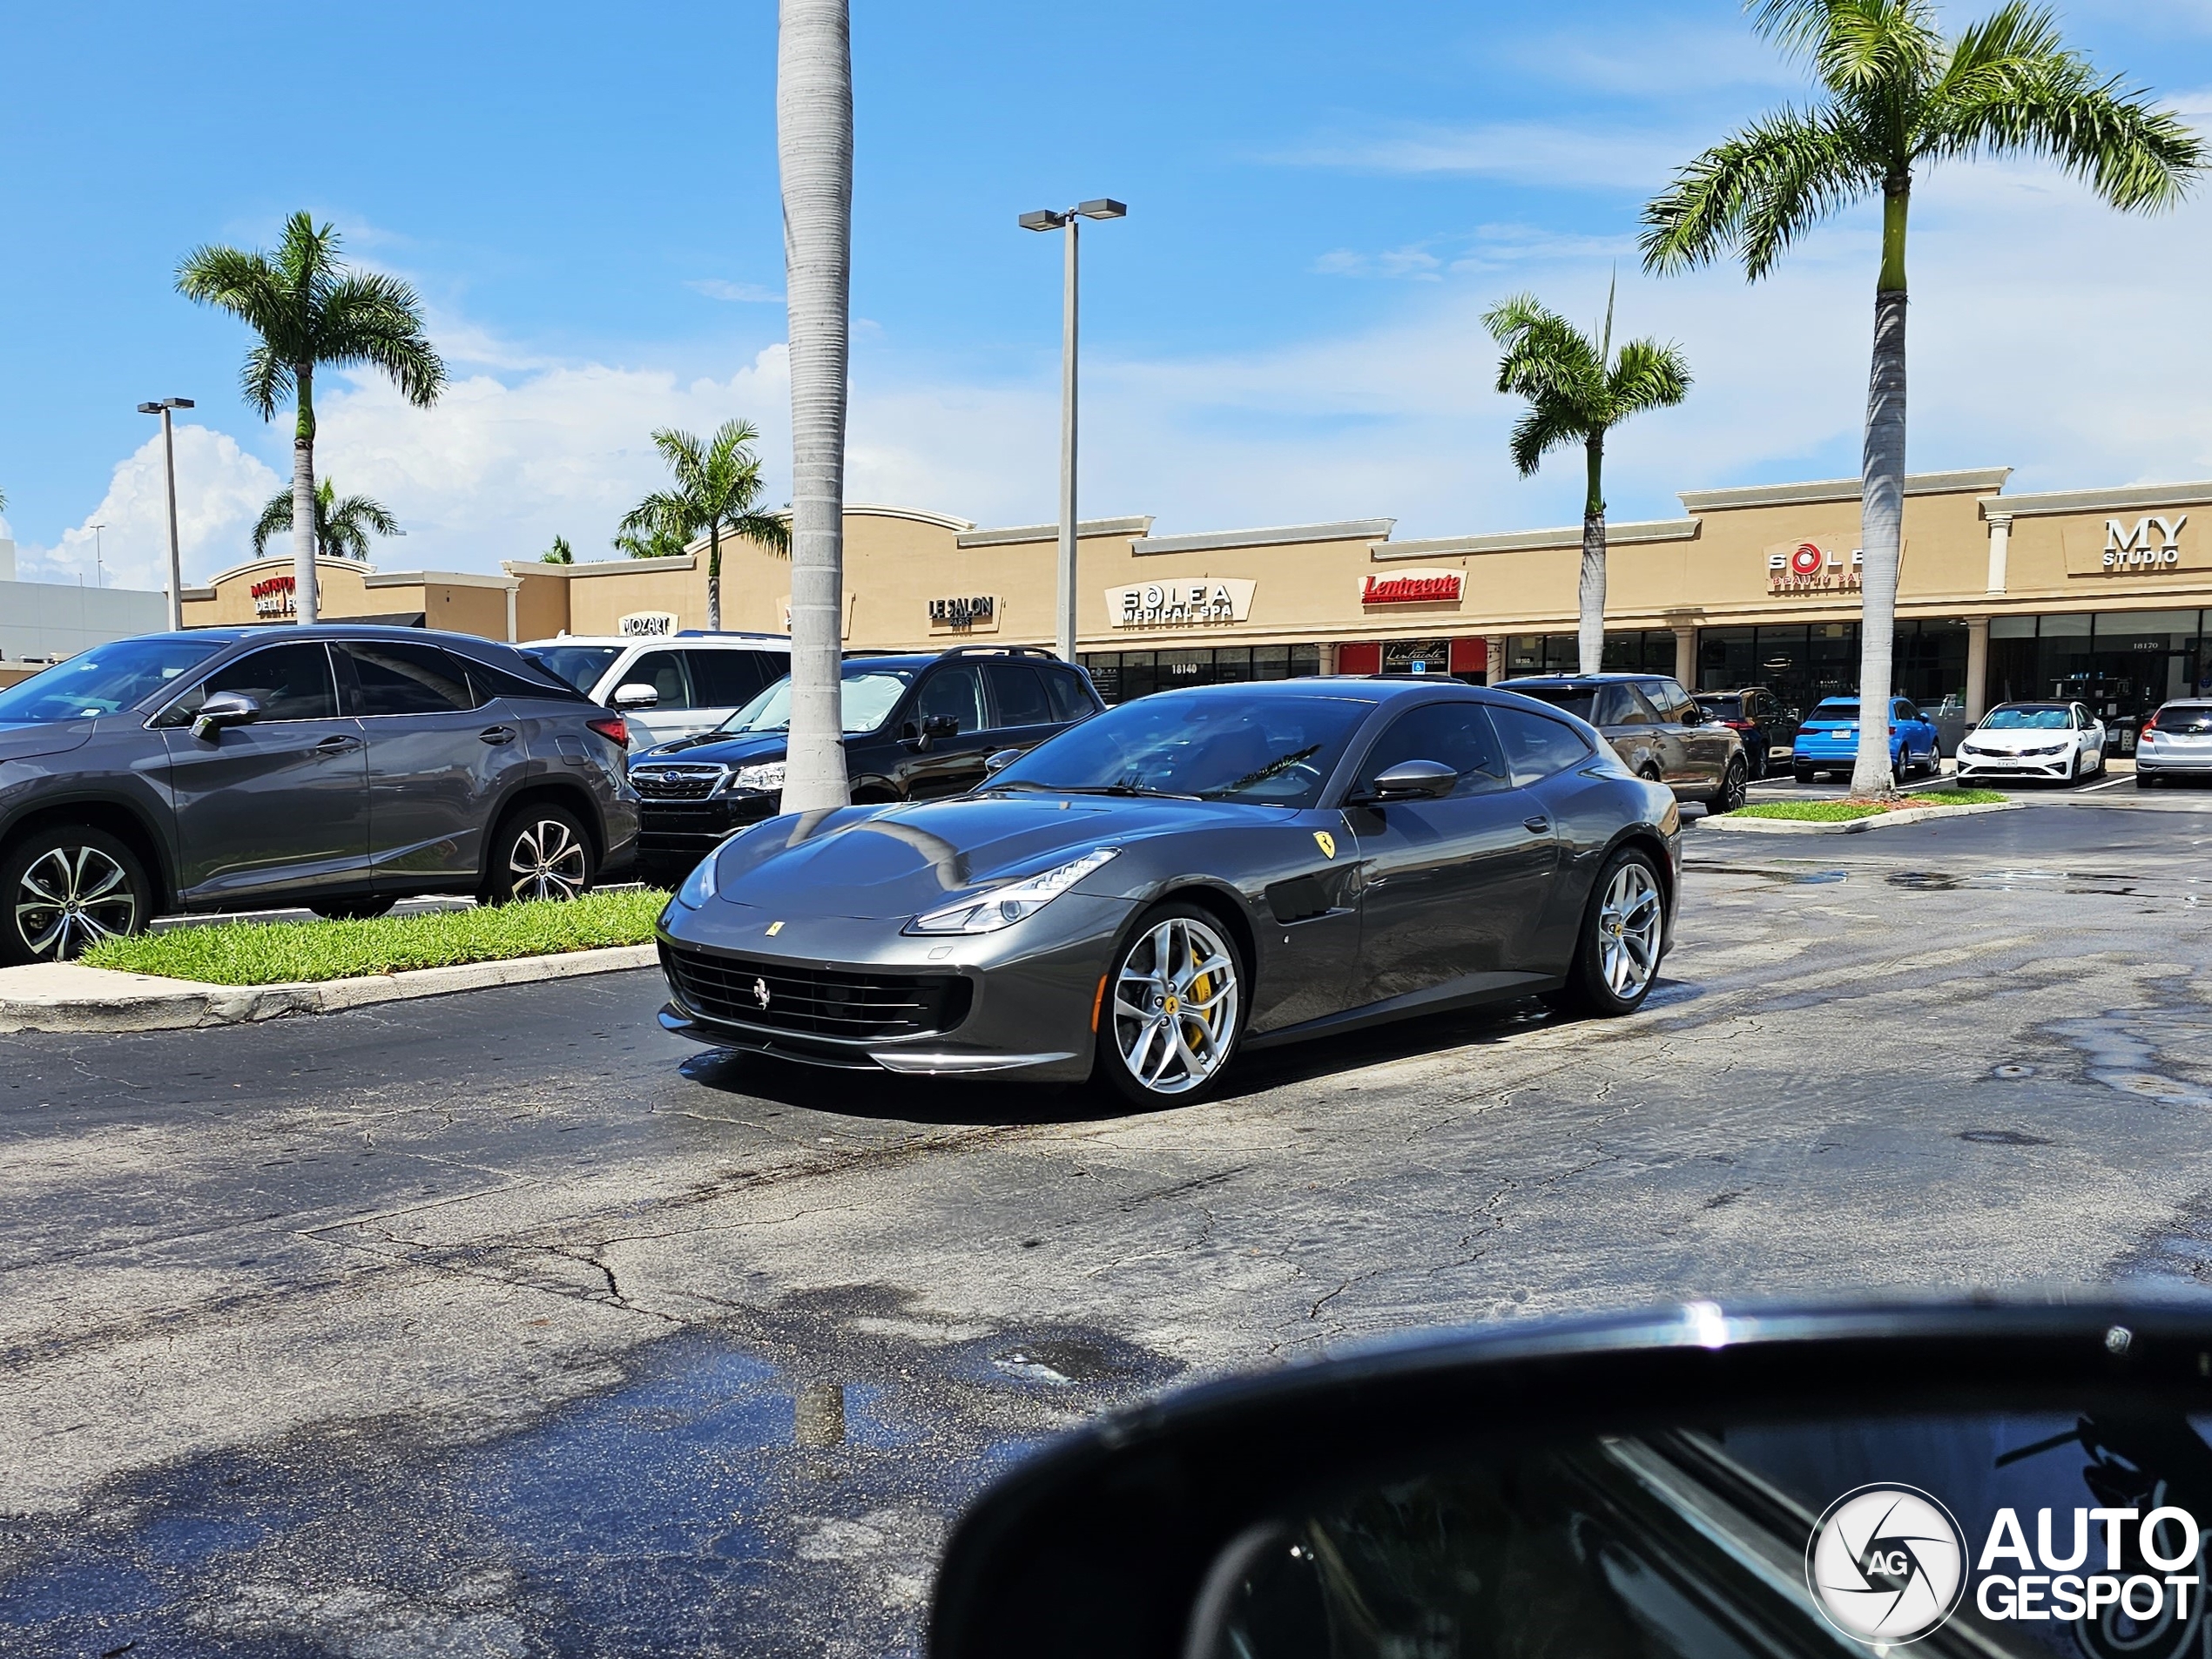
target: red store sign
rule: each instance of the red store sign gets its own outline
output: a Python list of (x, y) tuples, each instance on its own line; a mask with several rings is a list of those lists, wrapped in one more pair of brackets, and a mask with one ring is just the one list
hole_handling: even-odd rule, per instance
[(1456, 570), (1420, 570), (1387, 577), (1370, 575), (1364, 577), (1360, 597), (1362, 605), (1393, 604), (1415, 603), (1458, 602), (1462, 597), (1463, 573)]

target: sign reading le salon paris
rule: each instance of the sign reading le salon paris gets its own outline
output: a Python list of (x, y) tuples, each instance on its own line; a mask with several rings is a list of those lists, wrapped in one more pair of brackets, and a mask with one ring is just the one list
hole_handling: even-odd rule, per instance
[(633, 612), (618, 618), (618, 633), (624, 637), (657, 637), (671, 635), (676, 632), (678, 618), (673, 612)]
[(930, 599), (927, 605), (932, 629), (947, 629), (956, 631), (995, 631), (996, 617), (996, 600), (994, 595), (977, 595)]
[(1361, 579), (1360, 603), (1365, 605), (1448, 602), (1457, 603), (1462, 597), (1463, 573), (1455, 570), (1414, 570), (1386, 576), (1370, 574)]
[(1150, 583), (1106, 590), (1107, 609), (1111, 625), (1123, 628), (1244, 622), (1248, 619), (1257, 582), (1250, 579), (1199, 578)]
[(1764, 550), (1771, 592), (1856, 590), (1862, 586), (1863, 550), (1852, 550), (1848, 552), (1811, 540), (1773, 544)]

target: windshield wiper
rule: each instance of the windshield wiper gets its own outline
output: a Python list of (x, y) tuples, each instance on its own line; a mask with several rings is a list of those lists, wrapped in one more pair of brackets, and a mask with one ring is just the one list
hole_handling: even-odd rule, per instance
[(1204, 799), (1213, 799), (1236, 793), (1305, 760), (1318, 752), (1325, 745), (1317, 743), (1301, 750), (1286, 754), (1217, 790), (1204, 792)]
[(1102, 786), (1049, 786), (1060, 792), (1074, 794), (1184, 800), (1197, 800), (1198, 796), (1166, 791), (1129, 782), (1117, 782)]

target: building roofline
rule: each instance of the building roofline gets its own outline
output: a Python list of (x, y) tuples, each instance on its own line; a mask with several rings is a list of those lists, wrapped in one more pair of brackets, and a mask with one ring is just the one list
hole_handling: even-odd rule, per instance
[[(1860, 478), (1854, 477), (1802, 482), (1685, 491), (1677, 495), (1686, 512), (1692, 514), (1760, 507), (1859, 500), (1864, 490)], [(1987, 494), (2001, 490), (2012, 470), (2010, 467), (1906, 475), (1903, 492), (1908, 496), (1963, 493)]]
[(2212, 504), (2212, 480), (2162, 484), (2148, 484), (1986, 497), (1979, 504), (1983, 518), (2030, 516), (2148, 508)]
[(1137, 555), (1147, 555), (1352, 540), (1388, 540), (1395, 518), (1371, 518), (1350, 521), (1143, 538), (1132, 543), (1131, 552)]
[[(1372, 544), (1369, 550), (1372, 560), (1382, 562), (1460, 555), (1475, 555), (1580, 547), (1583, 537), (1581, 525), (1541, 529)], [(1621, 546), (1695, 539), (1699, 536), (1701, 521), (1693, 517), (1675, 520), (1630, 522), (1607, 525), (1608, 546)]]
[(579, 576), (594, 576), (622, 571), (672, 571), (689, 570), (698, 567), (697, 555), (687, 553), (652, 558), (624, 558), (563, 563), (548, 563), (542, 561), (505, 561), (502, 567), (510, 577), (520, 577), (526, 575), (552, 576), (566, 579)]
[[(989, 529), (969, 529), (958, 535), (956, 543), (961, 549), (1057, 541), (1058, 532), (1056, 523)], [(1125, 536), (1138, 539), (1148, 535), (1154, 520), (1151, 515), (1136, 516), (1078, 521), (1077, 537)]]

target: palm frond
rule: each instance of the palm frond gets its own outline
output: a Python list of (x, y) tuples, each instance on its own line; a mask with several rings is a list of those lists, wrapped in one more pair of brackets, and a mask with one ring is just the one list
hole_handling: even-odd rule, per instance
[(1509, 438), (1509, 454), (1517, 470), (1523, 476), (1532, 476), (1539, 469), (1543, 457), (1555, 449), (1585, 442), (1591, 435), (1589, 428), (1568, 410), (1549, 402), (1533, 405), (1513, 427)]
[(1612, 363), (1607, 377), (1611, 425), (1645, 409), (1678, 405), (1684, 401), (1693, 381), (1684, 353), (1676, 345), (1646, 338), (1625, 343)]
[(1741, 253), (1748, 279), (1763, 277), (1780, 253), (1807, 229), (1879, 187), (1886, 168), (1865, 141), (1874, 136), (1849, 130), (1828, 111), (1801, 111), (1785, 108), (1762, 118), (1678, 170), (1674, 183), (1644, 208), (1640, 246), (1647, 270), (1669, 272), (1701, 266), (1732, 250)]
[(423, 408), (434, 402), (445, 384), (445, 367), (425, 332), (419, 300), (409, 285), (380, 273), (346, 273), (330, 284), (319, 307), (315, 361), (342, 367), (367, 364), (385, 373), (410, 402)]
[(288, 489), (275, 496), (266, 503), (251, 531), (251, 543), (253, 553), (258, 558), (264, 554), (268, 542), (280, 534), (288, 535), (293, 526), (293, 497)]
[(1602, 395), (1603, 369), (1596, 346), (1568, 321), (1541, 305), (1531, 294), (1510, 298), (1485, 314), (1484, 324), (1503, 348), (1495, 389), (1502, 394), (1591, 411)]
[(725, 520), (723, 528), (732, 536), (754, 542), (773, 554), (788, 558), (791, 549), (791, 535), (788, 517), (780, 514), (751, 512)]

